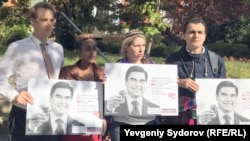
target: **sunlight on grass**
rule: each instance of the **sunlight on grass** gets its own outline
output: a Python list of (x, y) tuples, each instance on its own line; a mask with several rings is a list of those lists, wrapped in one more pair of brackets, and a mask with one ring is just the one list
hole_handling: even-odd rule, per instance
[[(250, 77), (250, 64), (249, 62), (231, 61), (225, 61), (225, 64), (227, 72), (228, 78), (237, 78), (244, 79), (242, 78), (249, 79)], [(64, 65), (71, 65), (75, 63), (78, 59), (78, 57), (77, 53), (73, 51), (69, 51), (65, 50), (65, 61)], [(122, 57), (118, 54), (114, 54), (106, 53), (107, 52), (103, 53), (108, 59), (111, 63), (115, 63), (115, 61)], [(97, 62), (100, 66), (104, 66), (105, 62), (106, 63), (108, 62), (100, 55), (98, 55)], [(165, 58), (156, 57), (152, 57), (153, 60), (158, 64), (164, 64), (165, 60)], [(0, 47), (0, 59), (1, 59), (5, 50), (5, 49)]]
[[(105, 56), (109, 59), (111, 63), (115, 63), (117, 60), (121, 58), (122, 57), (118, 54), (107, 54), (106, 52)], [(150, 58), (156, 63), (159, 64), (163, 64), (165, 60), (165, 58), (155, 57)], [(98, 64), (102, 66), (104, 66), (105, 62), (106, 64), (107, 62), (104, 58), (99, 55), (97, 61)]]
[(250, 78), (250, 63), (248, 62), (232, 61), (225, 61), (226, 71), (227, 69), (227, 74), (229, 78), (248, 78), (246, 79)]

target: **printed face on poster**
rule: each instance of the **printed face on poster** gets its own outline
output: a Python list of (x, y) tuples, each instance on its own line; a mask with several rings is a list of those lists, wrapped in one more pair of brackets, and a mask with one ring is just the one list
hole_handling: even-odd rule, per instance
[(203, 125), (223, 125), (221, 124), (233, 125), (250, 124), (250, 79), (196, 79), (195, 81), (200, 85), (199, 90), (196, 94), (197, 108), (197, 123)]
[(114, 63), (106, 63), (105, 66), (106, 81), (105, 82), (105, 97), (104, 95), (105, 102), (104, 107), (105, 115), (131, 115), (138, 116), (159, 115), (163, 115), (167, 116), (178, 115), (178, 96), (177, 73), (177, 65), (144, 64), (136, 64)]
[(34, 105), (27, 104), (26, 130), (26, 135), (59, 135), (82, 134), (101, 134), (102, 129), (103, 101), (103, 84), (100, 82), (84, 81), (62, 80), (34, 79), (30, 79), (28, 85), (28, 92), (33, 96), (34, 100)]

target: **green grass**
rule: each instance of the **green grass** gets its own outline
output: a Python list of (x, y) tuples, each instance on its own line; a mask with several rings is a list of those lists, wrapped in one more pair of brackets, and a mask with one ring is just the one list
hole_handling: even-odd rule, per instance
[[(227, 74), (229, 78), (233, 78), (235, 79), (237, 78), (244, 79), (242, 78), (246, 79), (250, 78), (250, 62), (231, 61), (225, 61), (226, 71), (227, 69)], [(69, 51), (65, 50), (65, 65), (69, 65), (73, 64), (78, 60), (78, 56), (76, 52), (72, 51)], [(116, 60), (120, 58), (120, 55), (118, 54), (112, 54), (104, 52), (103, 53), (110, 62), (116, 62)], [(100, 66), (104, 66), (105, 62), (106, 63), (108, 62), (100, 55), (98, 55), (97, 62)], [(152, 57), (153, 60), (158, 64), (164, 64), (165, 58), (157, 57)], [(1, 59), (3, 54), (6, 49), (0, 47), (0, 59)]]
[[(74, 63), (78, 58), (77, 54), (75, 52), (69, 51), (66, 50), (65, 53), (65, 65), (70, 65)], [(116, 61), (117, 60), (122, 57), (118, 54), (112, 54), (105, 52), (103, 52), (103, 53), (108, 60), (112, 63), (115, 63)], [(103, 57), (100, 55), (98, 55), (97, 60), (97, 64), (101, 65), (99, 66), (104, 66), (105, 63), (107, 63), (109, 62), (105, 60), (104, 57)], [(156, 63), (160, 64), (164, 63), (165, 59), (166, 58), (155, 57), (150, 58), (153, 59)]]
[[(250, 62), (231, 61), (230, 61), (225, 61), (225, 64), (227, 72), (228, 78), (243, 78), (247, 79), (250, 78)], [(65, 65), (69, 65), (72, 64), (78, 59), (76, 54), (71, 51), (65, 51)], [(120, 55), (118, 54), (112, 54), (104, 52), (103, 53), (110, 62), (116, 62), (116, 60), (120, 58)], [(165, 58), (157, 57), (152, 57), (153, 60), (158, 64), (164, 64), (165, 60)], [(106, 64), (107, 62), (100, 54), (97, 59), (97, 63), (102, 66), (104, 66), (105, 62)]]
[(241, 79), (246, 78), (246, 79), (250, 78), (250, 62), (246, 62), (234, 61), (225, 61), (226, 71), (227, 69), (227, 74), (229, 78), (243, 78)]

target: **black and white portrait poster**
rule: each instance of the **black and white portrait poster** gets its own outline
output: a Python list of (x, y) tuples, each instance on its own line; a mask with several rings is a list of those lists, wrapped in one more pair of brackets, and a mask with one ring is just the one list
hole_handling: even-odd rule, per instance
[(162, 115), (169, 116), (178, 115), (178, 96), (177, 73), (177, 65), (149, 64), (140, 64), (118, 63), (106, 63), (105, 66), (106, 81), (105, 84), (105, 97), (104, 95), (105, 102), (104, 107), (105, 115), (132, 115), (137, 116), (158, 115)]
[(196, 94), (197, 110), (197, 123), (201, 125), (233, 125), (250, 124), (250, 79), (198, 79), (194, 80), (199, 84), (199, 90)]
[(26, 135), (58, 135), (81, 134), (101, 134), (102, 128), (102, 120), (101, 120), (103, 113), (103, 85), (101, 82), (85, 81), (64, 80), (42, 79), (30, 79), (28, 85), (28, 92), (32, 95), (34, 99), (34, 105), (28, 104), (27, 106), (26, 129)]

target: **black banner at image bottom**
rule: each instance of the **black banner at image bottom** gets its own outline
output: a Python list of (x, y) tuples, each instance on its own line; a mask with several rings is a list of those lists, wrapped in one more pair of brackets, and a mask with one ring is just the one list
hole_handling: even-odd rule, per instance
[(123, 141), (128, 141), (129, 139), (138, 141), (139, 140), (148, 141), (177, 140), (183, 139), (185, 140), (194, 139), (203, 140), (201, 141), (207, 140), (212, 141), (210, 140), (227, 139), (236, 139), (237, 141), (246, 140), (250, 141), (250, 125), (191, 125), (138, 125), (121, 125), (120, 130), (120, 140)]

